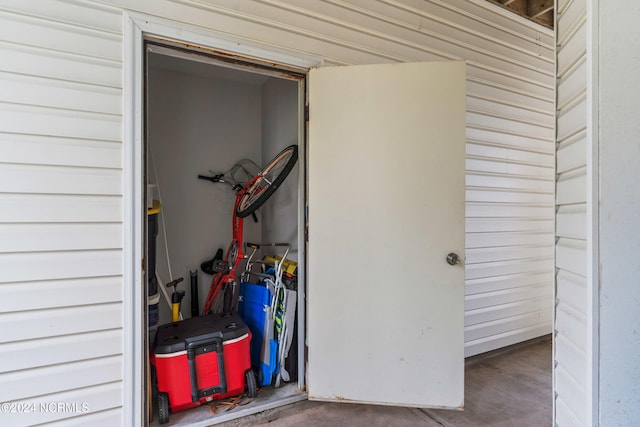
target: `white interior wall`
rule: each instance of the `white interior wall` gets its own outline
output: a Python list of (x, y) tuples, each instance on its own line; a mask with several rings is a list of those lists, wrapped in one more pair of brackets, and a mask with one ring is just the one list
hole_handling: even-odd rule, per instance
[[(299, 116), (298, 93), (298, 81), (271, 78), (262, 87), (262, 148), (263, 158), (266, 163), (287, 146), (298, 143)], [(301, 163), (305, 159), (299, 159), (297, 164), (277, 191), (259, 211), (260, 216), (263, 221), (263, 238), (265, 242), (281, 242), (291, 244), (291, 250), (287, 258), (298, 262), (298, 233), (297, 220), (298, 198), (298, 176)]]
[[(163, 283), (170, 281), (165, 245), (165, 229), (172, 278), (185, 277), (179, 288), (187, 291), (182, 303), (183, 316), (190, 317), (189, 270), (197, 270), (199, 278), (199, 303), (203, 306), (212, 278), (200, 269), (200, 263), (212, 257), (218, 248), (227, 249), (232, 237), (232, 215), (236, 193), (230, 186), (197, 179), (197, 174), (212, 175), (207, 171), (223, 172), (229, 170), (239, 159), (248, 158), (261, 165), (261, 135), (262, 109), (260, 85), (232, 81), (206, 75), (202, 68), (213, 66), (181, 60), (183, 71), (167, 70), (156, 66), (157, 55), (150, 55), (148, 98), (149, 110), (148, 141), (153, 160), (149, 165), (149, 181), (157, 184), (162, 200), (162, 206), (157, 243), (157, 270)], [(245, 221), (245, 235), (247, 239), (261, 240), (261, 227), (249, 217)], [(160, 323), (170, 321), (170, 311), (162, 299)]]

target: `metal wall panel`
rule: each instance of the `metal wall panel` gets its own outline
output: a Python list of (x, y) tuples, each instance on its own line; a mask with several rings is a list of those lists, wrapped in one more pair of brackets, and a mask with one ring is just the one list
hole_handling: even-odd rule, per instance
[(588, 142), (587, 137), (587, 27), (586, 23), (587, 7), (585, 0), (568, 0), (559, 2), (557, 9), (557, 113), (556, 244), (556, 263), (554, 371), (555, 396), (554, 403), (555, 424), (559, 426), (584, 426), (589, 424), (588, 415), (590, 404), (588, 343), (587, 336), (588, 322), (587, 251), (588, 222), (587, 213), (588, 192), (587, 159)]
[[(551, 332), (553, 257), (554, 187), (554, 49), (552, 32), (481, 0), (387, 0), (376, 2), (361, 0), (295, 1), (109, 0), (0, 1), (0, 175), (0, 231), (3, 237), (0, 247), (0, 291), (13, 305), (1, 315), (23, 326), (0, 343), (0, 366), (14, 366), (28, 381), (39, 367), (70, 362), (70, 375), (83, 370), (84, 362), (122, 354), (122, 330), (122, 242), (113, 236), (123, 233), (122, 146), (123, 10), (160, 17), (226, 38), (323, 60), (329, 65), (457, 59), (467, 59), (467, 272), (466, 355), (473, 355)], [(62, 400), (75, 395), (92, 402), (89, 413), (33, 417), (32, 423), (67, 418), (69, 424), (121, 419), (122, 382), (118, 377), (97, 379), (83, 388), (60, 389), (49, 397)], [(578, 36), (562, 54), (563, 67), (580, 75)], [(579, 150), (579, 145), (560, 140), (561, 151)], [(54, 291), (73, 293), (65, 306)], [(48, 322), (58, 325), (48, 332), (35, 330)], [(92, 309), (106, 310), (104, 319), (96, 320)], [(573, 1), (566, 7), (567, 17), (576, 15)], [(568, 128), (578, 120), (567, 113)], [(43, 293), (30, 302), (29, 293)], [(26, 359), (17, 355), (31, 349)]]

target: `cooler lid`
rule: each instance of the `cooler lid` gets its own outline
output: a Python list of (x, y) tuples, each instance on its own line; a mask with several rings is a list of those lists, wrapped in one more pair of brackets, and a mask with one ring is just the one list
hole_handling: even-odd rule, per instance
[(157, 328), (155, 342), (155, 354), (168, 354), (187, 350), (187, 342), (195, 338), (205, 338), (213, 340), (220, 339), (224, 342), (230, 340), (235, 339), (247, 334), (248, 330), (241, 318), (236, 313), (225, 316), (221, 314), (212, 314), (205, 316), (189, 318), (178, 322), (174, 322), (162, 325)]

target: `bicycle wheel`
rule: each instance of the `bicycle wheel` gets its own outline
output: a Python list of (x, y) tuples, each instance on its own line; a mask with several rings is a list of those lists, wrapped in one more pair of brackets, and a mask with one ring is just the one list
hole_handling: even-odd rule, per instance
[(251, 214), (269, 199), (289, 174), (297, 160), (297, 145), (291, 145), (283, 150), (270, 161), (264, 169), (245, 186), (243, 194), (237, 206), (236, 213), (238, 217), (243, 218)]

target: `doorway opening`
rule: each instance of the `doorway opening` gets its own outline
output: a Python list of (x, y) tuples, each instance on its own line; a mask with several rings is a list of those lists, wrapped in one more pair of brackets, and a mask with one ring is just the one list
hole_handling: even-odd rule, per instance
[[(144, 174), (147, 224), (145, 253), (147, 326), (145, 340), (149, 355), (146, 385), (150, 425), (159, 425), (157, 379), (154, 336), (160, 326), (172, 323), (171, 299), (184, 292), (180, 302), (179, 319), (202, 316), (212, 282), (214, 258), (227, 251), (232, 238), (232, 220), (238, 183), (242, 185), (283, 148), (293, 145), (298, 147), (298, 160), (291, 172), (272, 197), (253, 214), (244, 219), (242, 253), (252, 254), (249, 242), (261, 245), (251, 259), (258, 260), (283, 257), (299, 267), (292, 270), (296, 312), (290, 321), (291, 342), (286, 359), (286, 379), (281, 375), (275, 388), (275, 372), (271, 384), (260, 387), (258, 395), (251, 403), (233, 408), (218, 406), (216, 401), (170, 415), (169, 425), (195, 425), (222, 422), (307, 398), (304, 392), (304, 300), (305, 290), (304, 269), (305, 251), (303, 233), (304, 228), (305, 172), (304, 129), (305, 75), (275, 66), (271, 67), (203, 51), (147, 40), (145, 44)], [(241, 279), (238, 273), (236, 287), (229, 286), (228, 292), (219, 292), (210, 312), (237, 311)], [(259, 283), (264, 264), (255, 262), (249, 281)], [(200, 179), (198, 175), (212, 177), (220, 174), (224, 177), (217, 182)], [(231, 307), (224, 306), (224, 296), (232, 295)], [(241, 262), (237, 271), (244, 272), (246, 262)], [(174, 288), (166, 287), (181, 278)], [(273, 246), (272, 243), (283, 243), (288, 246)]]

